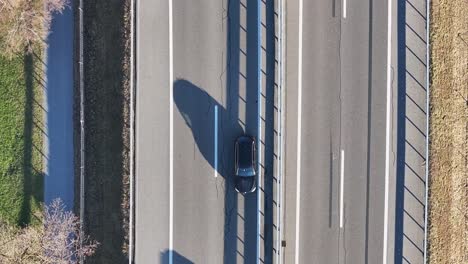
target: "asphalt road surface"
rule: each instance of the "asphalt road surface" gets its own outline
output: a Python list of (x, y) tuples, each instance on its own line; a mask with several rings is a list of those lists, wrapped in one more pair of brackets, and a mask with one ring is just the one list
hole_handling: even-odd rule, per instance
[[(283, 263), (382, 263), (384, 243), (385, 186), (387, 59), (387, 2), (367, 0), (348, 1), (346, 6), (343, 1), (303, 1), (301, 22), (299, 1), (287, 1), (287, 64), (286, 69), (287, 91), (286, 111), (285, 234), (286, 246)], [(387, 227), (394, 223), (390, 218)], [(390, 167), (394, 170), (393, 162)]]
[(169, 52), (168, 1), (137, 1), (136, 36), (136, 75), (137, 79), (136, 86), (136, 125), (135, 198), (135, 263), (161, 263), (162, 255), (167, 254), (165, 250), (169, 249), (169, 173), (170, 169), (169, 156), (169, 137), (170, 133), (169, 120), (170, 107)]
[(74, 192), (74, 178), (73, 165), (74, 161), (73, 138), (73, 29), (73, 10), (67, 7), (62, 13), (54, 14), (51, 26), (51, 33), (48, 37), (47, 57), (46, 66), (47, 64), (46, 75), (47, 85), (44, 109), (46, 113), (45, 134), (44, 138), (45, 144), (44, 156), (45, 154), (46, 177), (44, 177), (44, 200), (46, 204), (50, 204), (55, 198), (60, 198), (68, 208), (73, 208)]
[(233, 188), (233, 146), (235, 138), (244, 133), (257, 135), (257, 71), (255, 38), (256, 30), (255, 18), (256, 10), (245, 1), (202, 1), (174, 1), (171, 8), (169, 1), (159, 1), (137, 0), (136, 79), (136, 155), (135, 224), (135, 263), (252, 263), (256, 255), (256, 225), (257, 221), (256, 194), (238, 195)]

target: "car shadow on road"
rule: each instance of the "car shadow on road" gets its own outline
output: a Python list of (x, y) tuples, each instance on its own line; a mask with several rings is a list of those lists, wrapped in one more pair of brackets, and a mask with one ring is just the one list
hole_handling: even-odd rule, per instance
[[(238, 210), (238, 194), (235, 190), (233, 172), (234, 174), (234, 143), (236, 138), (245, 133), (240, 120), (232, 114), (236, 112), (235, 107), (225, 108), (220, 104), (204, 90), (190, 82), (186, 80), (180, 79), (174, 83), (174, 90), (173, 94), (175, 103), (185, 123), (191, 130), (195, 142), (199, 151), (214, 170), (217, 158), (217, 173), (224, 178), (224, 216), (225, 220), (224, 229), (224, 263), (237, 263), (238, 253), (241, 258), (248, 259), (255, 257), (256, 198), (255, 194), (251, 194), (245, 195), (244, 206), (243, 212)], [(215, 108), (218, 108), (218, 150), (215, 155)], [(238, 221), (244, 221), (244, 230), (238, 230)], [(243, 252), (238, 248), (239, 242), (244, 245)], [(239, 235), (239, 232), (245, 236)]]
[(160, 263), (163, 264), (167, 264), (171, 263), (169, 261), (170, 253), (172, 253), (172, 257), (173, 261), (172, 263), (179, 264), (193, 264), (195, 263), (191, 261), (180, 254), (176, 251), (165, 250), (165, 251), (161, 253), (161, 259)]

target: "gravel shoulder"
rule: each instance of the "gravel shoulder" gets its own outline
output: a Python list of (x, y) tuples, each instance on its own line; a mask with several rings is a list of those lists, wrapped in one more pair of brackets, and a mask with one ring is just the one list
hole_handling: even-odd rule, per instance
[[(98, 241), (100, 245), (94, 256), (86, 260), (87, 263), (123, 263), (128, 260), (127, 246), (128, 248), (129, 166), (129, 53), (130, 49), (129, 34), (129, 0), (114, 0), (104, 1), (92, 0), (84, 2), (84, 62), (85, 104), (85, 210), (84, 217), (85, 231), (94, 239)], [(79, 93), (76, 93), (75, 104), (75, 144), (79, 144)], [(79, 196), (74, 200), (79, 202)], [(75, 155), (79, 157), (78, 150)]]
[(430, 34), (431, 48), (430, 129), (430, 156), (429, 171), (430, 179), (429, 202), (429, 263), (468, 263), (468, 214), (466, 210), (468, 203), (468, 90), (468, 2), (464, 0), (432, 0), (431, 13), (431, 30)]

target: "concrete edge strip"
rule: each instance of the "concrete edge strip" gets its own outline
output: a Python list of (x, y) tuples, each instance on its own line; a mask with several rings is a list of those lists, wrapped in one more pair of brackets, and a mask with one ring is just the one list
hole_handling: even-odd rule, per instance
[(426, 0), (426, 139), (425, 146), (426, 144), (425, 155), (425, 199), (424, 222), (424, 250), (423, 254), (424, 258), (424, 263), (427, 263), (428, 255), (428, 217), (429, 205), (428, 201), (429, 189), (429, 139), (430, 135), (429, 131), (430, 111), (430, 4), (431, 0)]

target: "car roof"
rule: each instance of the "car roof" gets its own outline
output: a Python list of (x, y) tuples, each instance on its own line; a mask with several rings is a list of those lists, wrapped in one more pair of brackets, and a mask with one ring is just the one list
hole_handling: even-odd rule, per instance
[(253, 155), (253, 145), (254, 141), (252, 137), (246, 136), (241, 136), (236, 140), (238, 150), (237, 155), (238, 163), (237, 165), (242, 168), (248, 168), (253, 166), (253, 159), (252, 161)]
[(253, 140), (255, 139), (251, 136), (247, 135), (241, 135), (243, 136), (239, 136), (236, 141), (240, 143), (251, 142), (255, 141)]

